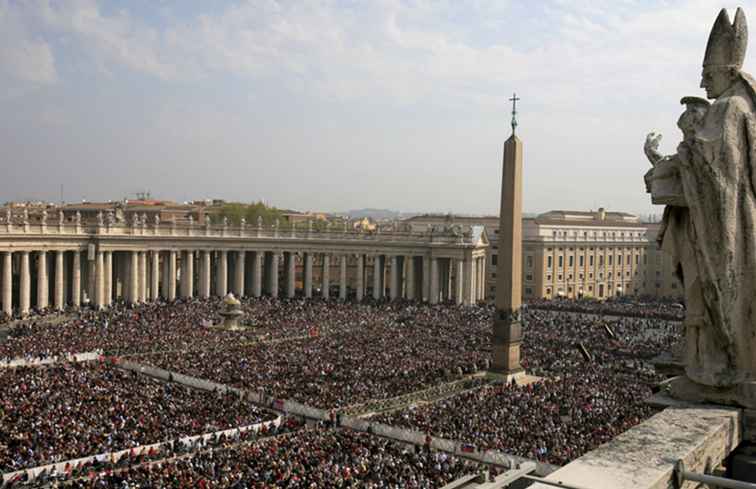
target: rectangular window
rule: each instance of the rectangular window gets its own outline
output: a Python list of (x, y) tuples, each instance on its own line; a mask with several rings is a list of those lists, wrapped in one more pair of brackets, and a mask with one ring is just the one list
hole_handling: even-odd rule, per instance
[(605, 256), (601, 255), (599, 257), (599, 266), (603, 266), (604, 264), (604, 257)]
[(582, 256), (579, 256), (579, 266), (582, 267), (584, 266), (584, 256), (580, 255)]
[(613, 265), (613, 255), (609, 255), (608, 258), (608, 265), (611, 266)]
[(498, 256), (499, 255), (492, 255), (491, 258), (491, 265), (493, 266), (497, 266)]
[(636, 255), (635, 258), (635, 264), (638, 265), (639, 265), (639, 261), (640, 255)]
[(528, 295), (532, 295), (532, 293), (533, 293), (531, 288), (525, 288), (525, 294)]
[(568, 265), (569, 267), (573, 267), (574, 263), (574, 258), (573, 256), (569, 256), (568, 259)]
[(551, 269), (552, 267), (552, 256), (548, 256), (547, 259), (547, 269)]
[(561, 268), (563, 267), (563, 256), (560, 255), (558, 258), (558, 267)]
[(629, 255), (627, 255), (626, 262), (627, 265), (630, 265), (631, 263), (631, 256)]
[(589, 266), (592, 267), (594, 266), (594, 256), (592, 255), (590, 256), (589, 257)]
[(527, 263), (527, 267), (529, 268), (533, 268), (533, 256), (530, 255), (526, 257)]
[(533, 275), (531, 274), (527, 274), (526, 277), (526, 281), (532, 281), (533, 279)]

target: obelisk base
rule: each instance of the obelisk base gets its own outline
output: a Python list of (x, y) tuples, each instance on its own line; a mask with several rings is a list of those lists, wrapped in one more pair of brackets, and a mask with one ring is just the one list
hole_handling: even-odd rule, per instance
[(525, 372), (520, 363), (520, 347), (522, 339), (522, 328), (519, 308), (517, 311), (497, 311), (496, 317), (494, 321), (493, 342), (493, 359), (491, 372), (504, 375), (517, 375)]

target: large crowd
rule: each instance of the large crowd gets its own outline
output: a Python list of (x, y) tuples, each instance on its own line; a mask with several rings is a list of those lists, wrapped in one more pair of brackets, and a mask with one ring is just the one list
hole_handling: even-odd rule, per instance
[(100, 350), (116, 355), (172, 350), (197, 350), (209, 347), (219, 348), (251, 342), (257, 340), (331, 333), (391, 320), (383, 315), (383, 309), (322, 300), (284, 299), (261, 298), (244, 298), (242, 303), (244, 314), (243, 324), (248, 328), (243, 331), (227, 331), (207, 326), (221, 324), (220, 312), (223, 306), (221, 299), (180, 299), (171, 303), (157, 302), (134, 306), (118, 303), (103, 312), (85, 308), (62, 321), (44, 316), (35, 316), (12, 327), (8, 333), (6, 341), (0, 343), (0, 361), (21, 357), (45, 358)]
[(288, 399), (323, 409), (340, 408), (374, 399), (385, 399), (428, 388), (441, 382), (474, 373), (483, 368), (489, 356), (489, 311), (472, 308), (403, 304), (384, 304), (377, 306), (355, 306), (355, 316), (373, 318), (357, 327), (334, 334), (271, 344), (261, 343), (228, 348), (186, 352), (177, 352), (141, 357), (140, 361), (163, 368), (229, 385), (263, 392), (268, 397)]
[(500, 385), (488, 386), (434, 404), (411, 408), (376, 418), (380, 422), (429, 432), (437, 436), (466, 441), (485, 448), (491, 448), (556, 464), (563, 464), (591, 450), (653, 414), (654, 410), (644, 402), (652, 393), (653, 386), (662, 380), (647, 362), (663, 351), (668, 351), (680, 336), (680, 325), (659, 319), (609, 318), (592, 315), (566, 314), (531, 309), (525, 316), (526, 324), (522, 349), (523, 363), (529, 374), (543, 376), (542, 380), (526, 385)]
[[(486, 369), (490, 360), (493, 307), (418, 304), (409, 302), (340, 303), (332, 300), (243, 299), (247, 331), (231, 332), (207, 327), (220, 321), (220, 299), (196, 299), (131, 307), (120, 303), (106, 311), (83, 310), (56, 324), (43, 316), (14, 326), (0, 345), (0, 358), (47, 357), (98, 350), (118, 356), (138, 355), (135, 361), (261, 393), (268, 399), (288, 399), (329, 410), (412, 393)], [(543, 379), (527, 385), (494, 384), (477, 388), (440, 401), (380, 416), (376, 420), (556, 464), (568, 462), (653, 414), (643, 402), (660, 379), (647, 361), (679, 342), (681, 324), (666, 320), (667, 314), (639, 314), (637, 305), (615, 307), (609, 314), (604, 304), (585, 301), (569, 306), (559, 303), (531, 305), (524, 310), (523, 367)], [(0, 473), (259, 422), (273, 416), (229, 394), (198, 392), (170, 383), (161, 383), (97, 362), (0, 369)], [(322, 487), (323, 481), (340, 481), (326, 487), (437, 487), (447, 470), (426, 472), (442, 454), (415, 454), (419, 467), (401, 462), (406, 446), (386, 446), (372, 437), (337, 431), (317, 432), (300, 439), (300, 435), (220, 450), (159, 465), (142, 465), (86, 482), (80, 487)], [(358, 454), (397, 450), (397, 458), (375, 459)], [(394, 483), (377, 482), (385, 476)]]
[(269, 421), (275, 418), (273, 414), (262, 410), (232, 394), (198, 391), (175, 384), (159, 382), (97, 362), (60, 364), (50, 367), (29, 367), (7, 368), (0, 371), (0, 473), (145, 445)]
[(564, 298), (550, 299), (535, 299), (528, 301), (528, 308), (591, 314), (632, 317), (681, 321), (684, 317), (685, 307), (680, 303), (672, 299), (661, 300), (650, 298), (639, 298), (618, 297), (600, 301), (593, 299), (568, 299)]
[(429, 451), (421, 447), (414, 447), (362, 433), (319, 428), (300, 432), (293, 436), (281, 436), (155, 464), (146, 464), (110, 473), (103, 473), (71, 483), (64, 486), (86, 489), (93, 488), (143, 489), (171, 487), (180, 488), (224, 488), (247, 489), (279, 488), (304, 489), (316, 488), (413, 489), (436, 489), (464, 475), (486, 471), (481, 466), (441, 452)]

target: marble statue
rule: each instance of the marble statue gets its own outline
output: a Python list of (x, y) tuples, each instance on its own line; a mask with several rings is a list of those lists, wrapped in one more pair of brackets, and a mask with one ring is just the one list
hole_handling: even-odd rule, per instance
[(711, 103), (696, 97), (685, 97), (681, 102), (687, 107), (677, 124), (684, 134), (675, 154), (665, 157), (658, 153), (659, 136), (653, 133), (646, 140), (645, 152), (654, 167), (646, 177), (647, 189), (652, 193), (652, 202), (667, 205), (660, 234), (661, 247), (671, 254), (684, 288), (686, 303), (684, 364), (686, 375), (676, 386), (680, 396), (756, 407), (756, 258), (756, 81), (742, 70), (747, 44), (747, 26), (744, 12), (738, 8), (732, 23), (724, 8), (714, 23), (705, 52), (701, 85)]

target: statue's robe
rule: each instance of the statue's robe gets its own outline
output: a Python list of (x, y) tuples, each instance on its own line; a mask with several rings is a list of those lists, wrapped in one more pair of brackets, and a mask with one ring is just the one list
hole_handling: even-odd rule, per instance
[(709, 108), (703, 125), (692, 140), (681, 143), (678, 149), (683, 190), (688, 206), (689, 222), (675, 222), (676, 238), (690, 240), (690, 256), (680, 256), (684, 274), (687, 306), (686, 323), (686, 372), (689, 378), (701, 384), (716, 386), (729, 386), (745, 381), (753, 381), (756, 350), (756, 237), (754, 223), (756, 215), (756, 123), (754, 116), (756, 93), (753, 81), (749, 75), (741, 74), (729, 89), (722, 94)]

